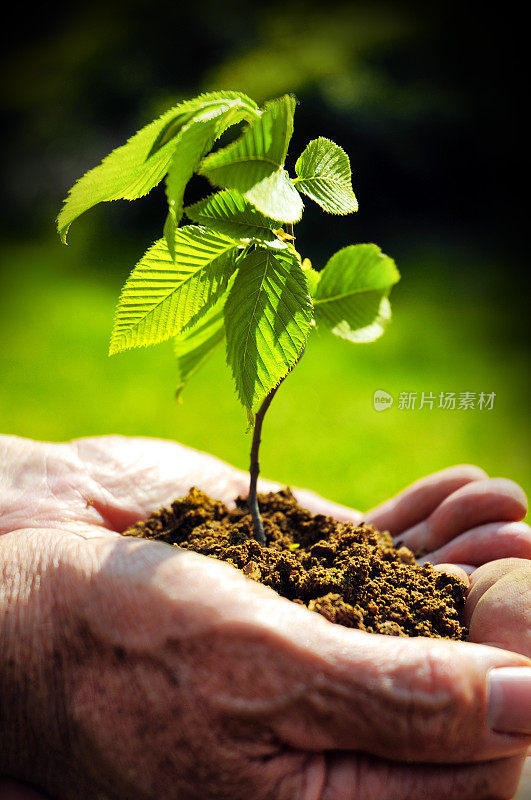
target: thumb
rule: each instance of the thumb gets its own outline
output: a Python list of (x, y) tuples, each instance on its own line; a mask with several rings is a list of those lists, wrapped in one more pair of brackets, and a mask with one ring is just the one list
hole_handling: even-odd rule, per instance
[[(120, 602), (114, 612), (106, 593), (98, 595), (91, 586), (89, 612), (93, 631), (102, 627), (102, 638), (120, 633), (119, 643), (135, 651), (145, 648), (147, 626), (150, 651), (162, 649), (190, 704), (207, 719), (223, 721), (223, 730), (281, 744), (299, 752), (335, 750), (354, 751), (405, 762), (464, 763), (497, 759), (519, 754), (531, 743), (531, 709), (523, 700), (531, 695), (531, 661), (523, 656), (483, 645), (432, 639), (388, 637), (343, 628), (255, 583), (226, 563), (158, 543), (107, 539), (97, 542), (104, 586), (117, 587), (121, 576), (127, 579), (127, 606)], [(497, 677), (489, 694), (489, 677)]]
[[(190, 677), (203, 705), (210, 704), (224, 719), (249, 723), (254, 731), (266, 729), (287, 746), (300, 751), (351, 750), (402, 761), (451, 763), (483, 761), (517, 755), (531, 743), (531, 707), (521, 700), (531, 696), (531, 661), (524, 656), (484, 645), (436, 639), (383, 636), (350, 629), (330, 623), (321, 616), (278, 596), (274, 591), (249, 580), (228, 565), (185, 551), (169, 554), (161, 544), (136, 545), (139, 551), (161, 560), (156, 576), (169, 600), (177, 594), (191, 625), (189, 600), (196, 600), (200, 585), (210, 604), (206, 634), (194, 636), (194, 668)], [(156, 623), (161, 635), (165, 626)]]
[[(383, 757), (414, 762), (468, 762), (490, 760), (518, 753), (531, 742), (531, 707), (527, 698), (531, 697), (531, 661), (510, 652), (474, 644), (419, 638), (412, 639), (381, 636), (342, 628), (291, 604), (292, 608), (270, 616), (271, 634), (283, 638), (292, 664), (297, 664), (299, 692), (272, 722), (278, 737), (294, 748), (315, 750), (356, 750)], [(495, 689), (489, 693), (489, 685), (493, 677)], [(497, 671), (508, 666), (518, 669)], [(275, 668), (275, 658), (271, 656), (271, 666)]]

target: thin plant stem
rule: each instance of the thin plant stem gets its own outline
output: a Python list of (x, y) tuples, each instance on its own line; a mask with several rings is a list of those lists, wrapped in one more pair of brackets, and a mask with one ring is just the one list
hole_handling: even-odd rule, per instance
[(300, 360), (304, 352), (304, 348), (299, 355), (296, 362), (293, 366), (280, 381), (268, 394), (264, 400), (257, 413), (255, 419), (250, 457), (250, 484), (249, 493), (247, 501), (249, 510), (252, 516), (254, 535), (255, 540), (262, 545), (265, 545), (266, 540), (258, 502), (257, 489), (257, 482), (260, 471), (259, 456), (259, 451), (261, 440), (262, 425), (266, 413), (274, 397), (280, 386), (288, 375)]

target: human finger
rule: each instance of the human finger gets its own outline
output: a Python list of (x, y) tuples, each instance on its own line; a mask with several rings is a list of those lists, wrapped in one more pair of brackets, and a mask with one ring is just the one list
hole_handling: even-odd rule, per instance
[[(523, 732), (531, 729), (531, 720), (516, 717), (510, 694), (505, 696), (510, 709), (497, 708), (496, 732), (488, 725), (488, 679), (500, 667), (529, 667), (531, 661), (514, 653), (465, 643), (377, 636), (337, 626), (248, 579), (227, 564), (167, 545), (116, 536), (86, 541), (65, 532), (32, 530), (2, 537), (0, 544), (20, 557), (9, 569), (14, 588), (32, 586), (33, 624), (23, 631), (29, 645), (41, 637), (47, 657), (39, 656), (36, 644), (28, 649), (41, 671), (33, 674), (16, 646), (8, 673), (28, 681), (28, 731), (41, 733), (51, 727), (57, 738), (69, 724), (84, 744), (74, 764), (68, 762), (54, 738), (37, 736), (40, 766), (55, 773), (45, 787), (64, 786), (73, 768), (81, 770), (88, 787), (137, 786), (147, 796), (171, 797), (192, 784), (196, 764), (211, 787), (230, 772), (239, 791), (229, 794), (226, 783), (221, 797), (242, 798), (241, 781), (275, 780), (279, 766), (306, 765), (311, 755), (340, 750), (414, 763), (470, 763), (515, 756), (531, 741)], [(53, 689), (64, 683), (68, 690), (68, 704)], [(161, 751), (173, 754), (157, 772)], [(39, 580), (31, 582), (23, 576), (35, 574), (37, 560)], [(16, 695), (11, 706), (12, 719), (17, 719)], [(40, 707), (43, 691), (50, 706)], [(51, 637), (50, 620), (57, 626)], [(201, 796), (216, 796), (211, 789)], [(510, 726), (503, 720), (510, 712)]]
[(524, 518), (527, 512), (527, 500), (524, 492), (517, 484), (510, 480), (498, 478), (474, 481), (456, 490), (444, 500), (427, 518), (401, 534), (401, 542), (414, 551), (423, 550), (429, 553), (441, 547), (452, 539), (468, 530), (487, 523), (507, 521), (519, 521)]
[[(473, 594), (467, 612), (469, 631), (469, 640), (475, 642), (483, 642), (524, 654), (531, 658), (531, 561), (526, 561), (523, 565), (512, 568), (507, 566), (507, 571), (492, 582), (492, 576), (485, 574), (474, 582), (472, 589)], [(526, 701), (531, 714), (531, 690)]]
[(444, 499), (461, 487), (471, 482), (485, 479), (488, 475), (481, 469), (472, 465), (458, 465), (440, 471), (416, 481), (397, 495), (368, 512), (364, 519), (382, 530), (389, 530), (394, 537), (427, 518), (441, 503)]
[[(517, 654), (473, 644), (421, 638), (412, 639), (374, 635), (336, 625), (248, 579), (227, 564), (158, 543), (116, 538), (97, 542), (97, 550), (113, 586), (122, 584), (121, 574), (134, 576), (135, 593), (128, 597), (127, 614), (123, 620), (123, 605), (117, 606), (113, 618), (106, 593), (101, 601), (92, 592), (82, 611), (90, 615), (93, 633), (106, 638), (120, 629), (122, 647), (132, 635), (135, 650), (140, 634), (130, 632), (130, 618), (145, 619), (150, 631), (155, 631), (157, 641), (173, 640), (171, 653), (185, 653), (194, 667), (186, 670), (186, 687), (200, 707), (226, 719), (249, 724), (252, 730), (265, 724), (277, 739), (296, 751), (352, 750), (400, 760), (446, 763), (479, 761), (514, 755), (531, 741), (531, 719), (524, 718), (516, 725), (512, 707), (508, 709), (512, 728), (504, 730), (502, 708), (495, 733), (488, 725), (488, 676), (500, 666), (526, 667), (524, 677), (531, 673), (531, 661)], [(149, 578), (139, 591), (138, 580), (143, 573)]]
[(484, 593), (502, 577), (516, 569), (528, 566), (529, 560), (524, 558), (510, 557), (489, 562), (475, 569), (473, 573), (470, 577), (470, 589), (466, 601), (464, 613), (465, 623), (468, 624), (477, 603)]
[(518, 784), (525, 753), (510, 758), (496, 760), (480, 764), (440, 765), (419, 765), (399, 764), (385, 760), (362, 756), (354, 757), (337, 753), (328, 758), (327, 781), (320, 800), (349, 800), (353, 798), (381, 800), (475, 800), (505, 800), (513, 796)]
[[(505, 735), (489, 732), (487, 721), (487, 673), (500, 666), (531, 666), (531, 662), (515, 654), (468, 644), (438, 640), (386, 638), (339, 627), (257, 586), (241, 586), (239, 592), (228, 583), (224, 588), (231, 596), (218, 603), (226, 615), (222, 640), (210, 635), (197, 659), (196, 677), (201, 686), (210, 684), (212, 673), (224, 684), (223, 709), (229, 716), (252, 715), (252, 709), (261, 709), (279, 738), (295, 750), (362, 750), (384, 757), (391, 752), (396, 759), (445, 762), (483, 760), (513, 754), (525, 746), (515, 729)], [(234, 681), (234, 661), (225, 654), (230, 641), (230, 653), (250, 648), (262, 667)], [(241, 628), (245, 618), (252, 622), (255, 637), (250, 645), (248, 623)], [(223, 665), (230, 664), (232, 679), (222, 680)], [(531, 719), (522, 721), (523, 733), (531, 729)], [(238, 625), (232, 625), (235, 600)], [(208, 570), (226, 566), (215, 563)]]
[[(400, 652), (400, 644), (373, 641), (364, 643), (359, 635), (351, 647), (357, 652), (348, 676), (334, 670), (330, 681), (309, 688), (304, 698), (300, 698), (296, 716), (286, 709), (274, 726), (278, 735), (292, 747), (325, 750), (354, 750), (411, 762), (451, 763), (489, 760), (518, 753), (531, 743), (531, 715), (528, 709), (519, 708), (521, 694), (514, 697), (509, 689), (506, 695), (507, 707), (497, 708), (495, 722), (497, 734), (488, 728), (487, 683), (503, 661), (491, 662), (493, 647), (472, 652), (474, 645), (462, 643), (461, 653), (457, 642), (434, 645), (431, 641), (408, 641)], [(528, 665), (522, 673), (526, 687), (531, 691), (531, 669)], [(382, 665), (394, 659), (395, 669), (385, 669)], [(369, 654), (363, 653), (364, 644), (371, 649)], [(505, 727), (504, 714), (511, 722)]]
[(463, 564), (449, 563), (442, 563), (434, 566), (434, 569), (444, 572), (447, 574), (457, 577), (465, 583), (468, 588), (469, 585), (469, 576), (470, 572), (473, 568)]
[[(487, 725), (487, 684), (489, 672), (501, 666), (531, 667), (531, 661), (511, 652), (459, 642), (379, 636), (340, 627), (251, 581), (227, 565), (186, 551), (174, 552), (162, 544), (123, 540), (98, 542), (99, 551), (112, 551), (112, 563), (118, 564), (118, 553), (128, 574), (132, 567), (132, 553), (142, 554), (161, 563), (158, 570), (148, 569), (158, 580), (144, 587), (144, 595), (135, 602), (150, 609), (150, 624), (164, 637), (164, 624), (154, 619), (150, 592), (167, 597), (168, 612), (174, 622), (180, 607), (186, 619), (200, 597), (198, 587), (208, 587), (208, 635), (197, 641), (193, 676), (198, 694), (212, 691), (213, 674), (223, 689), (216, 699), (228, 716), (253, 714), (253, 708), (268, 718), (277, 735), (292, 748), (317, 750), (342, 748), (367, 751), (384, 757), (390, 751), (397, 757), (420, 761), (473, 761), (511, 755), (523, 746), (518, 734), (531, 732), (531, 719), (522, 719), (520, 729), (494, 733)], [(254, 669), (248, 670), (243, 652), (252, 653)]]
[(459, 535), (441, 547), (433, 551), (418, 561), (422, 564), (428, 562), (432, 564), (447, 563), (463, 563), (478, 566), (492, 561), (512, 557), (525, 558), (531, 558), (531, 529), (529, 525), (523, 522), (500, 523), (495, 522), (479, 526)]

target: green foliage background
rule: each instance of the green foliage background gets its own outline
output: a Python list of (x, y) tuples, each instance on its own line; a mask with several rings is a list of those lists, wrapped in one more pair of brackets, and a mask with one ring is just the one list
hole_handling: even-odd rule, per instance
[[(392, 292), (393, 322), (382, 339), (369, 345), (352, 345), (330, 336), (313, 337), (304, 358), (279, 392), (265, 422), (262, 473), (290, 484), (307, 486), (340, 502), (366, 508), (425, 473), (458, 462), (477, 462), (492, 474), (509, 476), (530, 489), (529, 366), (526, 331), (525, 245), (517, 229), (518, 202), (502, 186), (514, 148), (510, 114), (482, 128), (488, 74), (479, 79), (468, 63), (456, 75), (442, 56), (455, 52), (458, 41), (437, 39), (442, 63), (431, 61), (438, 19), (420, 19), (405, 6), (401, 14), (375, 5), (340, 4), (297, 25), (304, 3), (248, 12), (253, 34), (242, 40), (242, 14), (229, 2), (219, 26), (221, 10), (208, 5), (185, 21), (182, 35), (196, 56), (184, 82), (181, 62), (158, 73), (161, 29), (138, 2), (111, 12), (98, 3), (30, 36), (29, 43), (16, 42), (3, 67), (3, 92), (12, 122), (8, 136), (0, 275), (0, 432), (53, 440), (108, 433), (175, 438), (246, 468), (250, 440), (222, 350), (187, 385), (180, 405), (173, 398), (177, 383), (171, 344), (106, 358), (115, 301), (129, 270), (160, 232), (165, 199), (158, 195), (134, 205), (122, 202), (90, 212), (73, 228), (68, 249), (54, 237), (53, 220), (65, 191), (76, 178), (140, 126), (182, 97), (222, 86), (248, 92), (257, 102), (293, 89), (301, 102), (295, 117), (294, 157), (311, 137), (330, 136), (345, 148), (351, 159), (360, 211), (347, 220), (319, 221), (308, 211), (297, 232), (299, 249), (319, 268), (336, 249), (352, 242), (375, 241), (397, 261), (403, 280)], [(496, 392), (494, 410), (400, 410), (399, 392)], [(396, 399), (392, 409), (377, 413), (371, 401), (376, 389), (388, 390)], [(126, 68), (137, 37), (135, 24), (148, 32), (145, 45)], [(494, 204), (488, 190), (494, 173), (504, 203)]]

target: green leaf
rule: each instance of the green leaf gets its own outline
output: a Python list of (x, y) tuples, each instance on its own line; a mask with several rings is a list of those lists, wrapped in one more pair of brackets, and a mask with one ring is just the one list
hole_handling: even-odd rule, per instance
[(189, 121), (194, 117), (195, 109), (194, 110), (179, 114), (175, 117), (171, 116), (167, 122), (159, 132), (147, 155), (148, 159), (174, 138)]
[(369, 342), (381, 336), (390, 317), (390, 306), (387, 298), (392, 286), (399, 280), (400, 276), (393, 260), (382, 253), (379, 247), (373, 244), (361, 244), (345, 247), (332, 256), (323, 270), (314, 295), (315, 318), (318, 325), (327, 328), (337, 335), (354, 342)]
[(279, 222), (272, 219), (261, 213), (236, 190), (229, 190), (220, 191), (192, 205), (185, 208), (185, 213), (190, 219), (199, 224), (238, 239), (257, 239), (265, 241), (272, 241), (277, 238), (272, 229), (279, 228)]
[[(166, 181), (166, 193), (168, 201), (169, 214), (172, 219), (172, 226), (176, 229), (181, 219), (183, 211), (183, 199), (186, 186), (196, 170), (205, 154), (209, 152), (217, 138), (230, 126), (239, 122), (248, 115), (248, 109), (242, 105), (238, 98), (214, 104), (196, 113), (192, 118), (180, 131), (175, 141), (175, 146)], [(171, 253), (172, 245), (172, 231), (169, 227), (167, 241)]]
[(325, 211), (335, 214), (346, 214), (358, 210), (358, 204), (351, 185), (351, 172), (349, 158), (343, 149), (333, 142), (323, 137), (311, 141), (296, 162), (295, 169), (297, 177), (293, 181), (300, 190), (320, 205)]
[(304, 207), (300, 196), (285, 170), (280, 169), (257, 184), (245, 194), (246, 199), (250, 201), (260, 212), (268, 216), (272, 216), (279, 221), (287, 223), (295, 223), (301, 219)]
[(149, 155), (151, 155), (178, 134), (182, 128), (196, 116), (203, 113), (220, 114), (227, 110), (227, 104), (230, 104), (231, 111), (224, 129), (244, 119), (250, 120), (259, 115), (259, 111), (256, 103), (243, 93), (228, 91), (204, 93), (186, 103), (193, 109), (185, 114), (181, 114), (174, 120), (170, 120), (160, 132), (151, 149)]
[(178, 399), (184, 387), (190, 378), (204, 363), (213, 353), (225, 338), (224, 313), (225, 295), (194, 325), (181, 333), (174, 339), (174, 351), (176, 356), (179, 381), (176, 394)]
[(293, 367), (306, 343), (312, 316), (312, 308), (303, 273), (296, 252), (290, 247), (258, 248), (248, 254), (241, 263), (225, 306), (225, 324), (227, 340), (227, 360), (232, 370), (238, 394), (243, 405), (251, 412), (262, 402), (267, 395)]
[(233, 240), (195, 226), (187, 226), (177, 230), (175, 237), (175, 262), (171, 257), (165, 239), (158, 240), (147, 252), (134, 269), (123, 288), (116, 311), (114, 326), (111, 336), (110, 354), (134, 347), (147, 346), (164, 341), (198, 320), (226, 289), (230, 278), (235, 269), (238, 246)]
[(189, 121), (190, 115), (210, 106), (217, 107), (222, 102), (231, 102), (250, 118), (257, 114), (255, 103), (246, 96), (235, 92), (215, 92), (204, 94), (179, 104), (139, 131), (122, 146), (116, 149), (103, 160), (101, 164), (88, 172), (72, 187), (58, 216), (57, 223), (61, 239), (65, 242), (70, 225), (80, 215), (100, 202), (122, 199), (134, 200), (146, 194), (161, 181), (167, 171), (175, 149), (176, 136)]
[(163, 229), (163, 235), (167, 245), (170, 254), (173, 260), (175, 260), (175, 238), (177, 227), (175, 220), (175, 216), (168, 210)]
[(214, 185), (236, 189), (244, 194), (256, 184), (276, 172), (283, 166), (293, 130), (293, 118), (295, 107), (295, 98), (286, 95), (278, 99), (267, 103), (261, 115), (252, 121), (241, 137), (228, 146), (206, 157), (201, 165), (200, 173), (206, 175)]
[(312, 298), (315, 296), (317, 290), (317, 286), (320, 280), (321, 274), (313, 268), (309, 259), (304, 259), (302, 265), (303, 273), (306, 279), (307, 284), (309, 293)]

